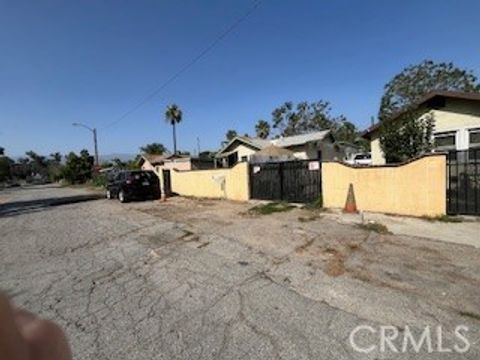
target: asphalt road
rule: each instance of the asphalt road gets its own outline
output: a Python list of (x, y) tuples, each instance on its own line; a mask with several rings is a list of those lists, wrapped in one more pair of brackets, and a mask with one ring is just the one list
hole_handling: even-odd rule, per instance
[[(378, 329), (379, 324), (306, 297), (292, 289), (287, 283), (271, 277), (264, 259), (247, 247), (227, 237), (207, 239), (216, 246), (203, 246), (185, 224), (165, 220), (123, 206), (116, 201), (98, 200), (85, 190), (53, 187), (31, 187), (0, 192), (0, 287), (12, 295), (15, 303), (56, 321), (66, 330), (76, 359), (338, 359), (477, 358), (478, 351), (465, 354), (445, 353), (399, 354), (374, 351), (368, 354), (356, 353), (349, 342), (349, 334), (357, 325), (368, 325)], [(378, 334), (364, 334), (357, 342), (361, 344), (378, 343)]]

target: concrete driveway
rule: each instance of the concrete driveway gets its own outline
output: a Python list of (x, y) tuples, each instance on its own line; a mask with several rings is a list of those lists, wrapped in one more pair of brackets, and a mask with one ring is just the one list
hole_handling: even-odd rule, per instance
[[(56, 321), (66, 328), (76, 359), (404, 359), (479, 359), (479, 344), (480, 307), (479, 300), (480, 255), (477, 249), (415, 238), (376, 234), (351, 225), (341, 224), (303, 210), (261, 217), (249, 215), (248, 205), (223, 202), (174, 199), (165, 202), (142, 202), (123, 205), (115, 201), (96, 200), (88, 190), (51, 187), (31, 187), (0, 192), (0, 287), (12, 294), (15, 303)], [(382, 325), (398, 329), (400, 335), (392, 342), (399, 350), (407, 324), (418, 336), (425, 326), (442, 326), (444, 346), (453, 352), (429, 353), (423, 348), (418, 355), (410, 347), (405, 354), (388, 348), (381, 352), (380, 337)], [(460, 343), (453, 332), (457, 325), (467, 325), (468, 352), (461, 354), (451, 349)], [(348, 337), (357, 326), (368, 326), (375, 331), (359, 331), (354, 341), (362, 350), (375, 345), (371, 352), (361, 354), (352, 345)]]

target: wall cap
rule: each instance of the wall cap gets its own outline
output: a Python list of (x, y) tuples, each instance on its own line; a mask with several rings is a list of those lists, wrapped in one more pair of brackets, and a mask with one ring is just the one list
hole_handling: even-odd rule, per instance
[(390, 164), (378, 165), (354, 165), (342, 162), (337, 160), (329, 161), (324, 161), (321, 163), (336, 163), (342, 165), (346, 167), (357, 169), (366, 169), (389, 168), (394, 168), (404, 166), (427, 157), (435, 157), (440, 156), (445, 157), (449, 154), (446, 152), (436, 152), (432, 153), (427, 153), (408, 160), (401, 163)]
[(247, 162), (245, 161), (239, 161), (232, 167), (221, 168), (201, 169), (188, 170), (170, 169), (165, 169), (168, 170), (180, 173), (195, 172), (214, 171), (224, 171), (231, 170), (243, 164), (247, 164)]

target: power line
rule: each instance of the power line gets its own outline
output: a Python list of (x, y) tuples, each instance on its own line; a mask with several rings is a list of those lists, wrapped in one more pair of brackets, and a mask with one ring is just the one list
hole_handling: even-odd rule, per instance
[(120, 117), (103, 127), (102, 129), (108, 128), (116, 124), (124, 119), (148, 102), (184, 73), (218, 45), (219, 43), (231, 33), (253, 13), (260, 5), (261, 1), (257, 0), (249, 10), (242, 16), (238, 19), (195, 57), (187, 63), (158, 87), (148, 94), (140, 101), (130, 109), (123, 113)]

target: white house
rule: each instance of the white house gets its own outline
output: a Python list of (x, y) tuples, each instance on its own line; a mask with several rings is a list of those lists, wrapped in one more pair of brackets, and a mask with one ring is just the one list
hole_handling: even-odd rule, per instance
[[(288, 149), (292, 154), (294, 158), (306, 160), (310, 159), (331, 160), (343, 160), (346, 156), (347, 146), (336, 142), (330, 130), (324, 130), (305, 134), (292, 136), (268, 140), (269, 139), (252, 138), (245, 136), (238, 136), (229, 141), (216, 155), (217, 163), (224, 167), (230, 167), (240, 161), (250, 161), (253, 155), (262, 150), (273, 145), (278, 148)], [(357, 151), (359, 151), (354, 145), (349, 146)]]

